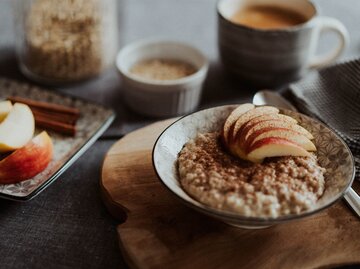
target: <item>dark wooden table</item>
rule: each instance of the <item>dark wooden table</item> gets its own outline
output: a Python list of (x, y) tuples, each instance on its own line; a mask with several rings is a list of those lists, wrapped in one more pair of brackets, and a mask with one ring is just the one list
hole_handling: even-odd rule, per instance
[[(101, 201), (98, 183), (104, 154), (114, 142), (128, 132), (155, 121), (157, 119), (145, 118), (128, 110), (122, 100), (121, 82), (115, 69), (112, 68), (96, 79), (69, 87), (54, 89), (70, 94), (84, 97), (113, 107), (118, 113), (117, 119), (105, 134), (71, 167), (49, 188), (32, 201), (25, 203), (19, 203), (0, 200), (0, 268), (127, 268), (120, 254), (115, 230), (117, 223), (107, 212)], [(209, 74), (205, 84), (200, 108), (223, 104), (250, 101), (255, 90), (229, 78), (219, 62), (216, 41), (216, 19), (215, 0), (151, 0), (120, 0), (118, 9), (120, 41), (121, 45), (143, 38), (152, 37), (163, 37), (187, 42), (196, 46), (204, 52), (211, 62)], [(340, 19), (347, 27), (351, 36), (351, 44), (342, 57), (343, 60), (360, 56), (360, 32), (359, 23), (360, 5), (357, 0), (319, 0), (315, 2), (320, 6), (322, 14)], [(18, 70), (14, 50), (14, 39), (11, 0), (2, 0), (0, 4), (0, 76), (10, 77), (18, 80), (27, 81)], [(324, 51), (333, 45), (334, 37), (330, 35), (323, 38), (318, 51)]]

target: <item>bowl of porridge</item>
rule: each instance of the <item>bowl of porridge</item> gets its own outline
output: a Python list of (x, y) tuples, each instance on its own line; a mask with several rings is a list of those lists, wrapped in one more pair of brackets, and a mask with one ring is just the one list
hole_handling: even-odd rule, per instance
[[(275, 150), (282, 150), (284, 146), (278, 147), (285, 139), (276, 141), (266, 138), (256, 141), (252, 145), (261, 145), (263, 140), (273, 142), (269, 147), (263, 147), (263, 152), (267, 151), (264, 159), (254, 159), (256, 151), (249, 151), (250, 160), (240, 158), (225, 146), (224, 138), (224, 124), (238, 105), (227, 105), (203, 110), (183, 117), (172, 124), (158, 137), (153, 149), (153, 165), (159, 179), (164, 185), (169, 190), (187, 206), (209, 216), (216, 218), (228, 224), (244, 228), (261, 228), (312, 215), (330, 206), (343, 196), (351, 185), (355, 172), (354, 161), (350, 150), (341, 138), (323, 124), (311, 118), (299, 113), (278, 108), (281, 118), (293, 118), (300, 127), (308, 131), (311, 144), (308, 151), (300, 151), (300, 156), (288, 156), (270, 155)], [(288, 144), (292, 147), (286, 149), (289, 151), (298, 146)]]
[(208, 69), (208, 61), (201, 51), (190, 45), (179, 42), (164, 40), (151, 39), (134, 42), (124, 47), (119, 53), (116, 60), (116, 65), (122, 79), (124, 98), (128, 106), (133, 110), (143, 115), (155, 117), (166, 117), (185, 114), (193, 111), (198, 105), (200, 99), (202, 88)]

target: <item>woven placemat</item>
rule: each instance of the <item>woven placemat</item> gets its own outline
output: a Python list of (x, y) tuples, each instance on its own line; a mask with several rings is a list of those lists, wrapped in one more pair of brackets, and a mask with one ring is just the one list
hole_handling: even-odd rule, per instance
[(300, 111), (317, 118), (325, 123), (342, 137), (349, 147), (355, 157), (357, 165), (357, 177), (360, 177), (360, 96), (360, 59), (356, 59), (348, 62), (341, 63), (312, 72), (304, 79), (289, 86), (289, 90), (285, 94), (290, 95), (293, 102)]

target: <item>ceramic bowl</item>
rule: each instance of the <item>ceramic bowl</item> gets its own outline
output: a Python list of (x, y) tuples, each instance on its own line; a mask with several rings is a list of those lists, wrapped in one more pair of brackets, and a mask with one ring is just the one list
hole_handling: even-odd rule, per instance
[(318, 160), (321, 166), (325, 167), (327, 171), (325, 175), (326, 185), (325, 191), (323, 195), (312, 209), (295, 215), (286, 215), (275, 218), (255, 217), (248, 217), (236, 213), (215, 209), (201, 203), (191, 197), (181, 188), (178, 177), (177, 166), (177, 157), (179, 152), (188, 141), (196, 137), (198, 133), (211, 132), (221, 129), (225, 120), (230, 113), (238, 105), (227, 105), (203, 110), (183, 117), (168, 127), (158, 138), (153, 149), (153, 162), (154, 168), (161, 182), (177, 197), (186, 205), (202, 213), (218, 219), (226, 223), (243, 228), (261, 228), (276, 224), (282, 223), (312, 215), (330, 206), (343, 196), (351, 185), (354, 178), (355, 169), (353, 157), (349, 149), (341, 138), (323, 124), (302, 114), (296, 112), (285, 110), (281, 110), (283, 114), (287, 114), (297, 119), (299, 123), (310, 131), (314, 137), (314, 142), (317, 148)]
[[(202, 86), (206, 76), (208, 68), (208, 62), (204, 55), (197, 49), (187, 44), (172, 41), (154, 40), (146, 40), (130, 44), (123, 48), (119, 53), (116, 60), (116, 64), (122, 78), (125, 102), (135, 111), (148, 116), (165, 117), (180, 115), (191, 112), (197, 108), (200, 99)], [(148, 59), (174, 59), (186, 62), (194, 66), (197, 71), (193, 74), (179, 79), (171, 80), (155, 80), (140, 77), (130, 73), (130, 69), (135, 63)]]

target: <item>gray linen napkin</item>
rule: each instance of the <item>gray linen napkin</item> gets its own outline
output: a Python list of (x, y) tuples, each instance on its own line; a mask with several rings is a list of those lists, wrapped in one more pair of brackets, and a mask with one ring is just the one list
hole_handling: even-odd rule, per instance
[(338, 64), (315, 71), (311, 73), (304, 79), (289, 86), (289, 90), (285, 93), (293, 102), (299, 110), (305, 114), (316, 117), (325, 123), (343, 138), (351, 150), (357, 161), (356, 165), (357, 177), (360, 176), (360, 163), (358, 158), (360, 158), (360, 59)]

